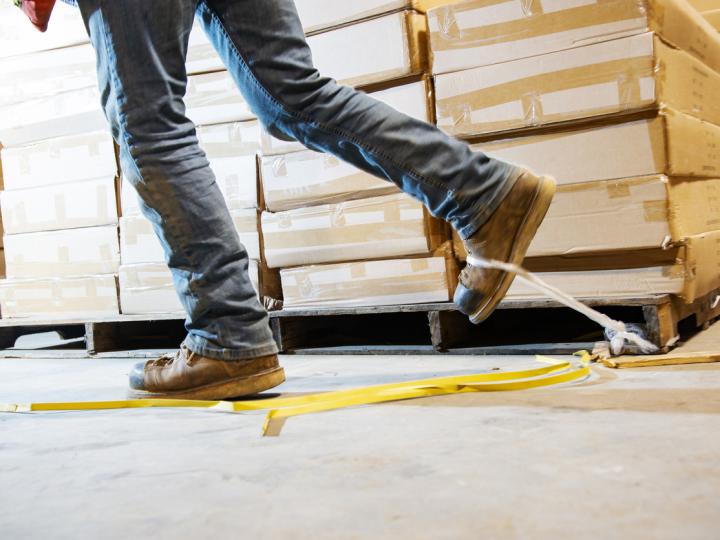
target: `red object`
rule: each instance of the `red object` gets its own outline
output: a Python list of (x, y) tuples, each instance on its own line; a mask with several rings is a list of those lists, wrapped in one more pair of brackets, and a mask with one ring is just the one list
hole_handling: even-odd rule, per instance
[(51, 14), (57, 0), (22, 0), (22, 10), (27, 15), (31, 22), (39, 31), (44, 32), (47, 30)]

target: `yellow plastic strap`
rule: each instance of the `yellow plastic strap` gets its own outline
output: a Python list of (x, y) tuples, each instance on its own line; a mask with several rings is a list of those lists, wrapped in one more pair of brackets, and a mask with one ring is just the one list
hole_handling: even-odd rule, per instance
[(464, 376), (441, 377), (299, 396), (239, 401), (206, 401), (171, 399), (144, 399), (88, 402), (63, 402), (19, 404), (0, 404), (0, 412), (78, 411), (147, 408), (155, 407), (170, 408), (201, 408), (231, 412), (241, 412), (269, 410), (263, 429), (263, 435), (277, 435), (286, 419), (292, 416), (332, 410), (346, 407), (459, 393), (523, 390), (578, 380), (589, 375), (590, 371), (587, 362), (581, 362), (579, 367), (567, 361), (560, 361), (545, 357), (537, 359), (550, 365), (519, 371), (484, 373)]

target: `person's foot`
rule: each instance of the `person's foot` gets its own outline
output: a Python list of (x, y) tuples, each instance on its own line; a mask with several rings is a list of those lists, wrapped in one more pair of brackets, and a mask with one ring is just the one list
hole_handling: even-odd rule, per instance
[(248, 360), (236, 360), (230, 361), (211, 359), (194, 353), (183, 346), (173, 355), (166, 355), (154, 360), (137, 364), (129, 376), (130, 396), (136, 398), (165, 398), (199, 400), (220, 400), (256, 394), (279, 385), (285, 380), (284, 370), (279, 364), (277, 355), (270, 355)]
[[(552, 178), (536, 176), (526, 170), (520, 176), (509, 193), (489, 219), (473, 236), (464, 241), (465, 247), (469, 255), (518, 265), (522, 263), (528, 248), (547, 212), (554, 196), (556, 184)], [(454, 301), (460, 311), (469, 316), (471, 322), (477, 324), (488, 318), (508, 291), (515, 275), (497, 270), (477, 267), (468, 264), (462, 272), (454, 297)]]

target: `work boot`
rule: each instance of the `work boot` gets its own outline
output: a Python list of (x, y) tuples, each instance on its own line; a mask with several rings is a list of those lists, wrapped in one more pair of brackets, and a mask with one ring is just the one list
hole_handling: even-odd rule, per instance
[(282, 383), (286, 378), (275, 354), (247, 360), (218, 360), (201, 356), (183, 346), (173, 355), (164, 355), (157, 359), (137, 364), (129, 375), (130, 395), (136, 398), (166, 398), (200, 400), (220, 400), (255, 394), (272, 388)]
[[(550, 177), (539, 177), (525, 170), (516, 181), (512, 189), (486, 223), (472, 236), (463, 242), (468, 254), (479, 258), (490, 259), (518, 265), (522, 263), (529, 246), (549, 208), (555, 192), (556, 182)], [(478, 267), (468, 264), (462, 272), (454, 297), (454, 301), (460, 311), (469, 316), (471, 322), (478, 324), (488, 318), (508, 291), (515, 275), (497, 270)]]

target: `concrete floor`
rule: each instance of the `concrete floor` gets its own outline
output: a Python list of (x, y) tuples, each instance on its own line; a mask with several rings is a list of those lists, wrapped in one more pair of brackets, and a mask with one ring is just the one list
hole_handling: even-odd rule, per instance
[[(260, 437), (263, 416), (188, 410), (151, 410), (17, 414), (0, 414), (0, 537), (7, 539), (50, 538), (156, 539), (253, 538), (331, 539), (372, 538), (452, 539), (641, 538), (718, 539), (720, 518), (720, 364), (613, 371), (597, 366), (593, 379), (576, 385), (511, 393), (461, 395), (347, 410), (290, 418), (279, 438)], [(498, 367), (513, 369), (534, 365), (529, 357), (293, 357), (283, 358), (290, 379), (281, 390), (291, 393), (341, 388), (429, 376), (478, 372)], [(0, 359), (0, 402), (123, 398), (125, 377), (132, 359), (46, 359)]]

